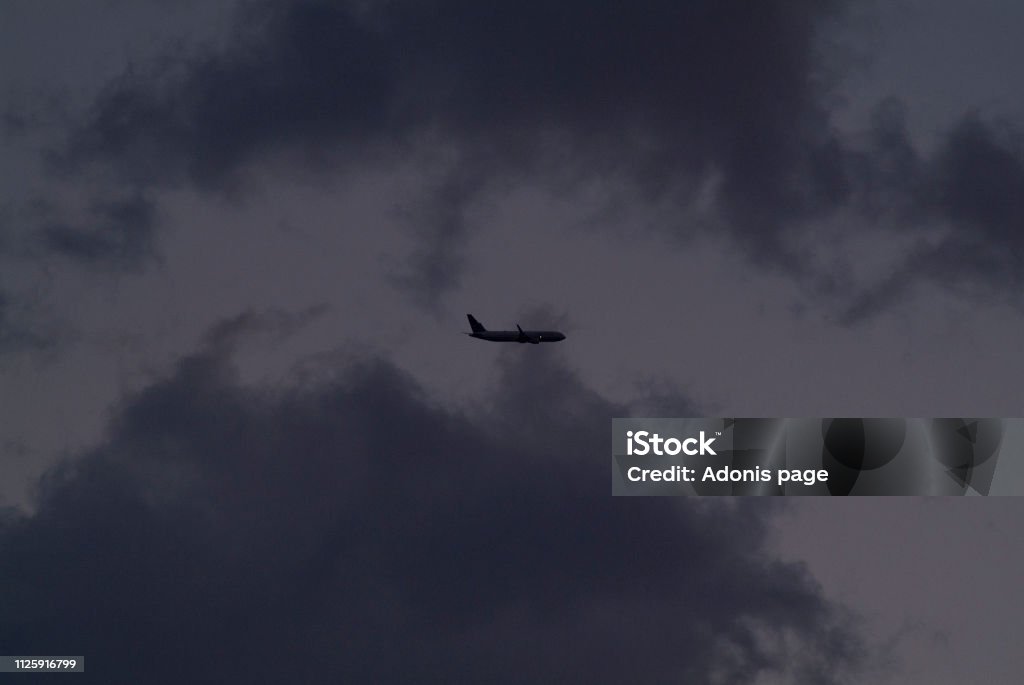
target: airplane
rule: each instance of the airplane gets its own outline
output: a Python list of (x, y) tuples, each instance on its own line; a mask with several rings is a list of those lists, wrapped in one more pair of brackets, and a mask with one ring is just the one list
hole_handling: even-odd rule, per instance
[(470, 314), (467, 315), (473, 333), (466, 333), (471, 337), (494, 342), (512, 342), (538, 344), (542, 342), (555, 342), (564, 340), (566, 335), (557, 331), (524, 331), (517, 323), (517, 331), (489, 331)]

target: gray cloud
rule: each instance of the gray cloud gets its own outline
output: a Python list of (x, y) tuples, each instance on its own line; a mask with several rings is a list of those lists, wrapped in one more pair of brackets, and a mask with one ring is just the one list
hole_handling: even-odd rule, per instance
[(969, 281), (979, 282), (1018, 294), (1024, 278), (1024, 236), (1021, 232), (1024, 225), (1024, 147), (1019, 132), (1008, 126), (999, 127), (984, 122), (975, 114), (962, 120), (951, 133), (933, 163), (937, 195), (935, 205), (952, 221), (953, 233), (929, 255), (922, 268), (938, 281), (951, 272)]
[(570, 181), (604, 176), (621, 180), (647, 200), (671, 196), (684, 202), (708, 176), (720, 178), (718, 205), (751, 255), (797, 268), (801, 262), (780, 234), (786, 222), (805, 218), (842, 201), (848, 192), (839, 145), (818, 97), (830, 85), (820, 67), (821, 23), (839, 14), (842, 2), (735, 2), (561, 3), (533, 2), (488, 6), (454, 0), (441, 3), (371, 3), (281, 2), (252, 4), (239, 17), (236, 39), (226, 48), (152, 74), (134, 70), (104, 89), (88, 117), (53, 156), (55, 169), (74, 170), (93, 163), (111, 167), (131, 184), (191, 185), (211, 192), (234, 187), (248, 163), (280, 154), (316, 167), (350, 168), (371, 160), (402, 159), (425, 146), (446, 162), (436, 174), (451, 175), (420, 222), (425, 243), (405, 281), (434, 298), (457, 282), (466, 202), (498, 179), (543, 176)]
[(503, 357), (501, 387), (495, 405), (469, 416), (440, 408), (403, 372), (379, 359), (353, 358), (346, 365), (319, 368), (318, 380), (275, 389), (239, 385), (221, 335), (213, 346), (181, 360), (172, 374), (123, 401), (101, 446), (47, 475), (34, 516), (0, 520), (0, 640), (11, 653), (71, 652), (85, 654), (94, 682), (242, 682), (336, 677), (356, 682), (524, 682), (646, 682), (672, 680), (738, 683), (772, 672), (789, 682), (845, 682), (865, 660), (864, 644), (840, 609), (825, 601), (802, 567), (775, 561), (762, 542), (774, 504), (739, 500), (720, 506), (683, 506), (671, 499), (611, 499), (605, 455), (608, 417), (629, 411), (594, 394), (552, 356), (511, 353)]
[(330, 308), (324, 304), (318, 304), (297, 312), (292, 312), (278, 309), (259, 311), (248, 310), (230, 318), (220, 321), (209, 330), (204, 337), (205, 344), (208, 348), (230, 351), (247, 338), (260, 334), (271, 334), (278, 343), (284, 340), (324, 315)]
[(17, 295), (12, 296), (0, 289), (0, 353), (31, 351), (41, 352), (51, 350), (57, 345), (56, 332), (51, 324), (40, 320), (34, 308)]
[[(428, 307), (461, 281), (463, 247), (474, 226), (467, 210), (476, 199), (511, 182), (539, 179), (569, 191), (578, 182), (599, 179), (617, 181), (636, 204), (678, 205), (680, 220), (665, 223), (666, 230), (688, 233), (698, 230), (681, 210), (713, 179), (716, 226), (727, 231), (749, 261), (778, 270), (839, 303), (848, 324), (881, 311), (922, 281), (977, 294), (1014, 292), (1022, 273), (1014, 227), (1020, 223), (1021, 154), (1018, 136), (972, 115), (953, 128), (936, 154), (925, 157), (911, 143), (898, 99), (888, 99), (879, 106), (865, 145), (842, 138), (832, 125), (829, 104), (841, 85), (843, 51), (829, 46), (830, 33), (844, 16), (846, 3), (726, 2), (612, 4), (531, 2), (487, 7), (455, 0), (430, 4), (395, 2), (344, 4), (299, 0), (247, 4), (238, 14), (233, 41), (201, 55), (163, 59), (153, 70), (134, 68), (102, 90), (87, 117), (50, 156), (52, 168), (68, 173), (99, 165), (133, 186), (190, 186), (208, 192), (233, 192), (243, 186), (251, 165), (283, 162), (317, 173), (417, 162), (424, 176), (423, 198), (408, 220), (421, 242), (394, 279)], [(862, 222), (891, 219), (894, 237), (913, 227), (951, 224), (955, 235), (937, 247), (923, 240), (894, 275), (863, 286), (815, 266), (816, 225), (840, 211), (851, 212)], [(98, 245), (64, 240), (56, 243), (86, 256)]]
[(911, 288), (922, 281), (970, 296), (1008, 302), (1018, 307), (1024, 305), (1019, 295), (1024, 279), (1024, 240), (1020, 230), (1024, 223), (1024, 148), (1019, 130), (1008, 123), (986, 122), (977, 112), (966, 115), (945, 136), (932, 156), (921, 154), (911, 143), (900, 102), (892, 99), (879, 106), (874, 123), (874, 146), (861, 161), (863, 204), (872, 218), (891, 221), (896, 227), (919, 238), (890, 274), (856, 297), (845, 313), (844, 322), (854, 323), (872, 315), (906, 297)]
[(40, 232), (41, 244), (49, 252), (70, 258), (77, 262), (101, 267), (134, 268), (145, 259), (154, 257), (154, 236), (157, 218), (154, 202), (140, 193), (112, 199), (94, 199), (80, 220), (49, 220), (44, 222)]

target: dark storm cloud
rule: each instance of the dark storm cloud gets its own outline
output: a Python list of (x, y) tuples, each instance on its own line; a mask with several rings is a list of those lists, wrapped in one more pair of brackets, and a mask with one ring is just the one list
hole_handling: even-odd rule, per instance
[(325, 314), (329, 308), (326, 304), (318, 304), (297, 312), (276, 309), (257, 312), (250, 310), (221, 321), (212, 327), (204, 337), (205, 343), (210, 349), (218, 349), (229, 350), (245, 339), (260, 334), (270, 334), (279, 340), (284, 340)]
[[(189, 185), (206, 192), (236, 191), (254, 164), (296, 164), (315, 173), (412, 163), (423, 173), (422, 199), (400, 198), (421, 241), (395, 279), (428, 306), (460, 282), (473, 202), (514, 182), (538, 181), (570, 192), (575, 183), (597, 179), (618, 181), (638, 203), (687, 205), (712, 178), (719, 221), (747, 257), (841, 300), (848, 323), (873, 314), (903, 297), (918, 283), (938, 283), (973, 295), (1014, 292), (1023, 279), (1020, 247), (1022, 160), (1019, 137), (976, 116), (965, 117), (947, 136), (939, 151), (924, 156), (912, 145), (899, 99), (884, 100), (874, 116), (866, 143), (843, 140), (832, 127), (827, 105), (842, 72), (841, 53), (828, 47), (829, 32), (841, 22), (845, 2), (783, 2), (511, 3), (439, 2), (324, 3), (312, 1), (246, 3), (238, 16), (233, 41), (200, 57), (166, 59), (151, 71), (136, 66), (102, 90), (87, 117), (52, 155), (53, 168), (73, 173), (97, 165), (140, 187)], [(847, 210), (863, 221), (883, 220), (896, 237), (915, 229), (951, 226), (951, 236), (937, 244), (922, 240), (896, 272), (863, 287), (811, 266), (819, 242), (815, 224)], [(109, 243), (103, 239), (61, 240), (51, 239), (67, 251), (87, 255)], [(663, 225), (672, 232), (695, 230), (682, 219)]]
[(28, 349), (41, 350), (50, 347), (52, 343), (29, 323), (26, 316), (25, 307), (16, 305), (15, 300), (0, 290), (0, 353), (24, 350)]
[(1024, 306), (1020, 294), (1024, 279), (1024, 147), (1019, 129), (1005, 123), (986, 122), (977, 112), (963, 117), (944, 137), (935, 153), (928, 157), (918, 152), (911, 143), (900, 102), (891, 100), (879, 107), (874, 126), (875, 146), (861, 160), (863, 203), (870, 217), (883, 220), (893, 219), (896, 226), (920, 239), (891, 273), (858, 296), (846, 312), (845, 321), (851, 323), (872, 315), (907, 296), (910, 289), (922, 281), (964, 294)]
[(849, 191), (838, 143), (818, 98), (828, 85), (819, 48), (821, 24), (839, 14), (841, 2), (669, 2), (549, 2), (487, 3), (452, 0), (436, 3), (268, 2), (245, 6), (234, 43), (156, 75), (134, 69), (106, 87), (85, 121), (54, 156), (55, 167), (73, 171), (93, 162), (109, 166), (131, 183), (192, 185), (208, 191), (233, 187), (247, 164), (274, 155), (342, 169), (368, 161), (397, 160), (426, 146), (446, 162), (433, 170), (453, 192), (440, 193), (421, 222), (425, 243), (408, 282), (432, 297), (457, 283), (466, 201), (499, 178), (553, 177), (568, 181), (608, 176), (626, 183), (645, 199), (685, 199), (712, 174), (720, 180), (718, 206), (752, 256), (798, 269), (801, 262), (780, 234), (786, 222), (812, 216), (843, 201)]
[(244, 387), (235, 380), (223, 335), (214, 346), (180, 361), (174, 373), (123, 403), (102, 446), (44, 478), (36, 515), (0, 521), (0, 641), (10, 653), (84, 653), (91, 682), (223, 682), (341, 680), (348, 682), (711, 682), (751, 682), (759, 673), (783, 673), (787, 682), (842, 682), (863, 661), (862, 641), (801, 568), (771, 559), (762, 541), (771, 511), (760, 502), (735, 501), (722, 506), (685, 506), (677, 500), (611, 498), (607, 462), (607, 418), (627, 411), (593, 394), (551, 356), (509, 351), (495, 405), (473, 417), (441, 409), (409, 377), (382, 360), (353, 359), (342, 368), (318, 367), (315, 382), (277, 389)]
[(487, 182), (487, 172), (463, 161), (460, 169), (444, 173), (440, 183), (430, 184), (418, 203), (411, 205), (406, 217), (420, 232), (420, 239), (417, 247), (404, 266), (395, 272), (392, 280), (411, 294), (418, 304), (430, 308), (438, 304), (438, 296), (459, 284), (464, 264), (461, 247), (471, 230), (467, 209), (476, 197), (483, 192)]
[(1020, 134), (1009, 128), (1000, 129), (973, 115), (961, 121), (950, 134), (934, 165), (936, 192), (935, 205), (953, 224), (952, 236), (935, 251), (931, 261), (938, 279), (943, 271), (958, 272), (969, 278), (1012, 287), (1017, 291), (1024, 280), (1024, 148)]
[(107, 267), (112, 265), (124, 268), (135, 267), (141, 260), (153, 256), (153, 242), (156, 218), (156, 210), (152, 201), (140, 194), (134, 194), (123, 198), (94, 200), (79, 221), (49, 221), (44, 223), (40, 233), (43, 246), (49, 251), (72, 259), (80, 263)]

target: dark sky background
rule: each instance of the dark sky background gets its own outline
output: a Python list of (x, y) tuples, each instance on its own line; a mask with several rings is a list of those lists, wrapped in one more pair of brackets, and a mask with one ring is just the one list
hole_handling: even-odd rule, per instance
[[(1024, 319), (1024, 98), (1019, 87), (1024, 11), (1016, 2), (516, 2), (32, 2), (13, 0), (0, 11), (0, 653), (86, 655), (88, 682), (382, 682), (1019, 683), (1024, 663), (1018, 644), (1024, 562), (1023, 506), (1017, 498), (697, 501), (611, 498), (608, 455), (612, 416), (1020, 416)], [(560, 328), (569, 338), (552, 347), (490, 345), (461, 336), (468, 311), (493, 328)]]

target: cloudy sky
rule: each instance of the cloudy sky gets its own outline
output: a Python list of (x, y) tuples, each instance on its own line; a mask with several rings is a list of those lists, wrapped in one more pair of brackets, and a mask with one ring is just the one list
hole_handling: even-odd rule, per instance
[[(247, 682), (263, 680), (397, 682), (1019, 683), (1024, 661), (1014, 637), (1024, 613), (1018, 579), (1024, 575), (1024, 507), (1016, 498), (694, 502), (610, 497), (609, 419), (624, 416), (1021, 416), (1024, 324), (1024, 96), (1019, 87), (1024, 9), (1011, 0), (868, 2), (408, 2), (401, 0), (207, 2), (9, 0), (0, 6), (0, 648), (4, 654), (85, 654), (89, 682)], [(560, 328), (569, 338), (549, 347), (489, 345), (463, 336), (469, 311), (490, 327)]]

